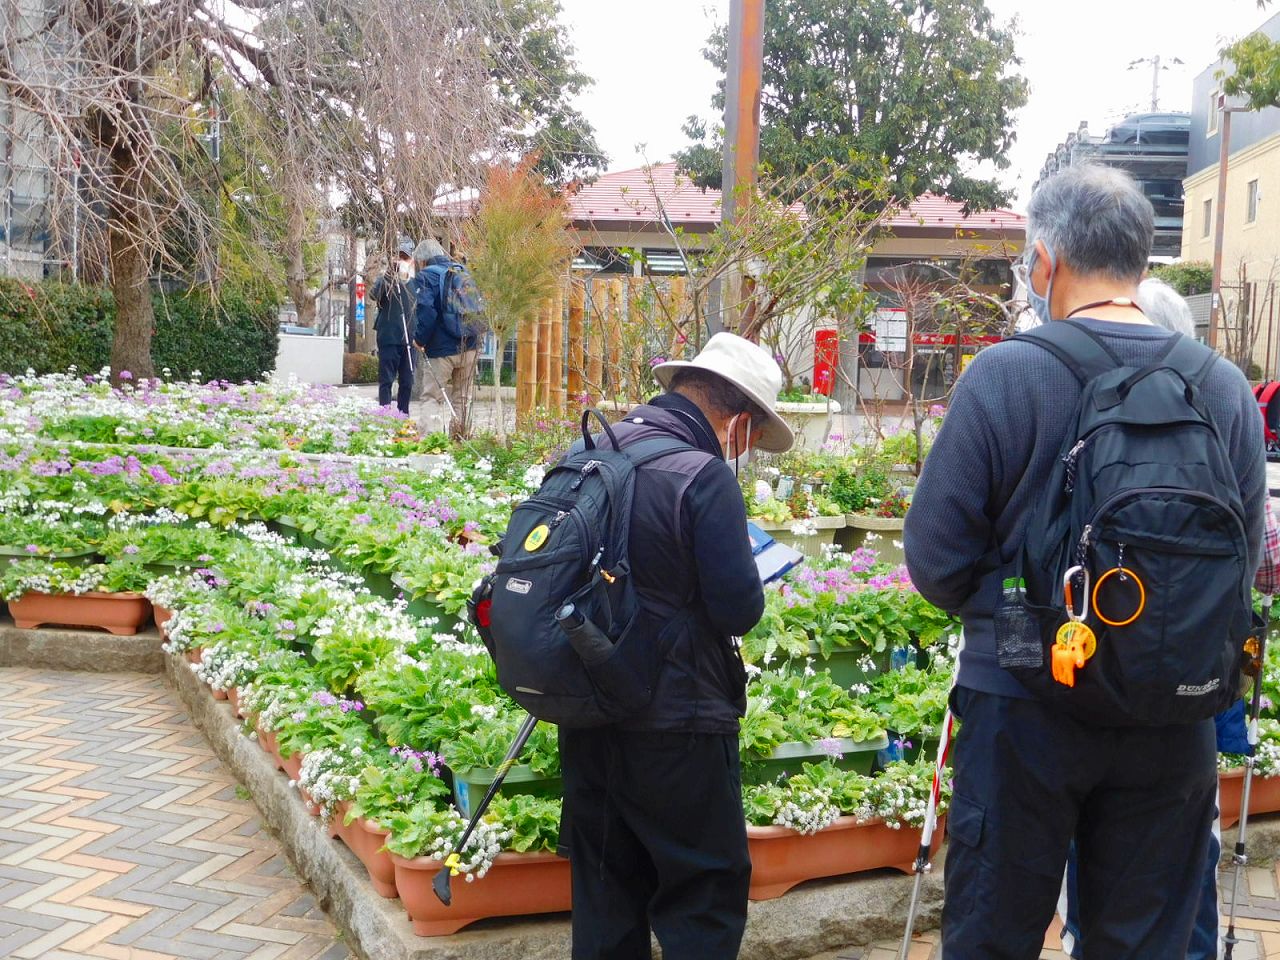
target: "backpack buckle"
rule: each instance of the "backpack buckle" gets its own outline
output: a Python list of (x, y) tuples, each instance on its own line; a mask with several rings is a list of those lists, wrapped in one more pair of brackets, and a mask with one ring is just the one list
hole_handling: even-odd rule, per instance
[(612, 585), (616, 583), (617, 578), (608, 571), (602, 568), (599, 571), (601, 576), (608, 584)]

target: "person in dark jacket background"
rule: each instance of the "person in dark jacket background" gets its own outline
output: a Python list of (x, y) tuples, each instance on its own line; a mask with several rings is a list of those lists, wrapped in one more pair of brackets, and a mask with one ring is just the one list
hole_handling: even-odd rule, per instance
[(371, 292), (371, 298), (378, 308), (375, 326), (379, 359), (379, 404), (386, 407), (391, 401), (393, 383), (398, 383), (397, 407), (403, 414), (408, 415), (414, 380), (414, 357), (411, 341), (415, 321), (416, 283), (414, 279), (413, 244), (406, 241), (399, 245), (396, 261), (388, 266), (387, 272), (375, 280)]
[(745, 504), (731, 462), (754, 448), (780, 452), (792, 446), (792, 432), (774, 411), (783, 378), (766, 351), (730, 333), (716, 334), (694, 361), (660, 364), (654, 374), (669, 391), (635, 409), (615, 429), (623, 448), (649, 438), (673, 435), (690, 445), (638, 469), (630, 535), (631, 572), (641, 604), (641, 627), (668, 652), (650, 704), (641, 714), (613, 727), (560, 730), (560, 748), (564, 782), (564, 816), (560, 840), (571, 860), (573, 881), (573, 960), (649, 960), (651, 929), (668, 960), (728, 960), (737, 956), (745, 925), (750, 870), (740, 786), (738, 727), (745, 708), (745, 672), (735, 640), (755, 626), (763, 612), (763, 590), (747, 538)]
[[(1217, 779), (1214, 721), (1158, 726), (1108, 727), (1090, 725), (1035, 698), (998, 662), (993, 616), (1012, 562), (1025, 541), (1029, 518), (1042, 499), (1076, 412), (1082, 388), (1065, 363), (1033, 344), (1012, 339), (981, 351), (961, 377), (915, 491), (904, 529), (906, 559), (913, 584), (928, 601), (963, 618), (964, 642), (952, 704), (962, 722), (954, 753), (954, 791), (950, 812), (941, 945), (947, 960), (1035, 960), (1056, 903), (1071, 838), (1077, 842), (1082, 933), (1088, 956), (1120, 960), (1185, 958), (1200, 895)], [(1150, 256), (1155, 214), (1132, 177), (1114, 169), (1086, 165), (1065, 170), (1040, 185), (1029, 204), (1025, 276), (1032, 307), (1044, 324), (1074, 318), (1126, 365), (1142, 368), (1164, 354), (1173, 334), (1150, 323), (1134, 302)], [(1221, 360), (1210, 369), (1200, 394), (1225, 444), (1242, 501), (1250, 577), (1259, 564), (1266, 490), (1261, 418), (1247, 382), (1238, 367)]]
[[(450, 435), (460, 436), (468, 420), (468, 407), (478, 356), (477, 334), (473, 328), (464, 327), (459, 338), (444, 321), (444, 309), (439, 272), (426, 270), (433, 266), (461, 266), (451, 259), (437, 241), (428, 237), (418, 245), (414, 255), (417, 266), (417, 296), (414, 341), (427, 358), (420, 371), (418, 397), (448, 408)], [(424, 433), (440, 429), (444, 417), (437, 411), (423, 411), (421, 427)]]

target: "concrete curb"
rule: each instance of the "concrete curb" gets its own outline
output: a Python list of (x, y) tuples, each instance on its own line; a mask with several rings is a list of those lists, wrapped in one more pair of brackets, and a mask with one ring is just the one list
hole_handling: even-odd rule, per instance
[(154, 625), (133, 636), (116, 636), (105, 632), (48, 628), (30, 630), (18, 629), (7, 616), (0, 620), (0, 667), (19, 667), (70, 671), (160, 673), (164, 671), (166, 657), (161, 648), (163, 640)]
[[(255, 740), (245, 737), (226, 702), (215, 701), (182, 660), (168, 656), (164, 673), (195, 724), (200, 728), (223, 763), (247, 786), (267, 826), (278, 836), (300, 876), (311, 885), (319, 901), (346, 935), (346, 943), (360, 956), (374, 960), (562, 960), (570, 954), (570, 927), (564, 915), (516, 920), (487, 920), (447, 938), (416, 938), (400, 904), (375, 895), (363, 867), (342, 843), (330, 840), (319, 821), (307, 814), (298, 796)], [(912, 881), (900, 874), (885, 871), (859, 877), (808, 882), (779, 899), (751, 904), (740, 960), (802, 960), (823, 952), (899, 935), (905, 919)], [(920, 930), (938, 926), (941, 905), (941, 869), (925, 879)]]

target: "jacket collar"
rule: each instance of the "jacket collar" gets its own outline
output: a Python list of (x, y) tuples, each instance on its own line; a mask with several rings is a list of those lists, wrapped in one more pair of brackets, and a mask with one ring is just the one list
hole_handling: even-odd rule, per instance
[(700, 450), (721, 460), (724, 456), (723, 449), (711, 425), (702, 411), (694, 402), (681, 394), (669, 392), (653, 398), (649, 403), (633, 409), (626, 419), (633, 420), (638, 417), (660, 429), (676, 436)]

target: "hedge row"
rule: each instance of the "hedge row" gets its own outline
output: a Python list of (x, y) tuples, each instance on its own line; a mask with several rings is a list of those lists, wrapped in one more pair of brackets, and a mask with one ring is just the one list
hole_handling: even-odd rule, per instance
[[(151, 355), (157, 372), (168, 367), (175, 378), (185, 378), (198, 369), (205, 379), (252, 380), (274, 369), (278, 342), (278, 306), (274, 302), (224, 289), (215, 304), (206, 291), (152, 294), (155, 318)], [(29, 283), (0, 277), (0, 372), (21, 373), (30, 368), (41, 374), (66, 371), (73, 364), (80, 372), (95, 372), (108, 364), (115, 321), (115, 305), (109, 289), (52, 282)]]

